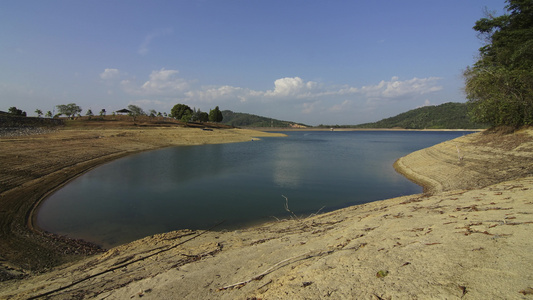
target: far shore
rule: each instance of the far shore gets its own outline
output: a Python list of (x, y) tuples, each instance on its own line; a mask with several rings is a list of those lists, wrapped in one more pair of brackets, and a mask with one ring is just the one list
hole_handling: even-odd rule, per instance
[(484, 129), (416, 129), (394, 128), (334, 128), (336, 127), (328, 128), (321, 128), (313, 127), (303, 128), (277, 127), (279, 128), (273, 127), (245, 127), (246, 129), (263, 131), (268, 132), (291, 131), (456, 131), (477, 132), (484, 131)]
[(530, 271), (533, 266), (533, 235), (533, 128), (527, 128), (512, 134), (478, 132), (411, 153), (395, 162), (396, 171), (426, 188), (424, 193), (368, 203), (302, 219), (282, 220), (240, 230), (223, 232), (182, 230), (153, 236), (114, 248), (102, 253), (80, 241), (65, 240), (49, 234), (30, 230), (26, 223), (36, 203), (51, 190), (101, 163), (134, 153), (170, 146), (249, 141), (253, 138), (283, 135), (246, 129), (206, 130), (188, 128), (101, 129), (64, 130), (37, 136), (0, 139), (0, 160), (5, 169), (0, 175), (4, 184), (0, 193), (0, 298), (15, 299), (49, 296), (55, 299), (125, 299), (143, 297), (150, 299), (175, 298), (190, 299), (320, 299), (329, 297), (337, 299), (430, 299), (437, 298), (460, 299), (523, 299), (533, 294), (533, 278)]

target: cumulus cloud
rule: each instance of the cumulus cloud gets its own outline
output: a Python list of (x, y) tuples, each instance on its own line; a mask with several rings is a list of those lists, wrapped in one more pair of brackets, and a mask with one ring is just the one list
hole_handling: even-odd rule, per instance
[(163, 68), (162, 69), (153, 71), (149, 76), (149, 80), (140, 85), (137, 84), (134, 80), (126, 79), (120, 82), (124, 91), (130, 94), (136, 95), (153, 96), (178, 96), (189, 90), (190, 82), (176, 75), (180, 72), (176, 70), (167, 70)]
[[(348, 120), (355, 119), (367, 121), (373, 117), (368, 112), (377, 111), (384, 108), (391, 110), (401, 107), (413, 107), (426, 100), (428, 94), (436, 92), (443, 88), (439, 84), (441, 79), (437, 77), (402, 79), (393, 76), (390, 80), (383, 80), (373, 85), (359, 86), (353, 84), (347, 85), (326, 85), (313, 81), (307, 81), (299, 77), (283, 77), (273, 81), (273, 89), (257, 90), (244, 87), (225, 85), (198, 86), (195, 81), (181, 77), (179, 71), (175, 70), (162, 68), (151, 72), (148, 76), (147, 80), (141, 81), (133, 77), (126, 78), (120, 82), (119, 88), (127, 94), (134, 97), (133, 101), (146, 109), (157, 108), (164, 110), (178, 103), (183, 103), (204, 109), (217, 105), (228, 109), (259, 114), (264, 113), (276, 118), (292, 119), (299, 122), (298, 116), (304, 119), (316, 120), (326, 118), (337, 120)], [(106, 69), (100, 75), (106, 85), (119, 83), (114, 79), (125, 77), (126, 73), (115, 69)], [(397, 104), (393, 109), (392, 103)], [(431, 103), (427, 99), (426, 105)], [(276, 101), (276, 105), (271, 104)]]
[(345, 95), (359, 93), (360, 91), (360, 89), (355, 87), (351, 87), (347, 86), (348, 87), (344, 87), (338, 90), (337, 94), (341, 95)]
[(442, 86), (435, 85), (440, 78), (436, 77), (422, 78), (417, 78), (415, 77), (409, 80), (400, 81), (398, 77), (394, 76), (390, 81), (381, 81), (379, 84), (371, 86), (363, 86), (360, 91), (366, 96), (372, 98), (401, 98), (407, 96), (421, 95), (441, 90)]
[(217, 87), (208, 86), (195, 90), (191, 90), (185, 93), (185, 94), (189, 99), (200, 102), (209, 103), (216, 101), (226, 101), (237, 100), (241, 103), (244, 103), (253, 98), (255, 99), (263, 93), (261, 93), (250, 89), (225, 85)]
[(117, 79), (120, 77), (120, 73), (118, 69), (115, 69), (107, 68), (99, 75), (102, 80), (110, 80)]
[(319, 85), (315, 82), (309, 81), (305, 82), (299, 77), (288, 77), (284, 78), (278, 79), (274, 81), (274, 89), (265, 92), (265, 96), (272, 97), (286, 97), (290, 96), (295, 97), (303, 97), (311, 95), (310, 93)]
[(149, 80), (142, 85), (142, 89), (149, 93), (161, 93), (167, 91), (183, 91), (187, 89), (189, 85), (184, 79), (174, 76), (179, 73), (177, 70), (165, 70), (164, 68), (158, 71), (152, 71), (149, 77)]

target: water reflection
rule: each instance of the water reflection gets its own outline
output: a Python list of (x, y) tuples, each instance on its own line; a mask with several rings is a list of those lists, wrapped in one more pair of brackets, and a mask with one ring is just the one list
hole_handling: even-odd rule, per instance
[(37, 218), (37, 225), (48, 231), (94, 242), (109, 247), (157, 233), (187, 228), (194, 229), (205, 229), (219, 221), (226, 220), (225, 227), (230, 229), (261, 221), (272, 220), (272, 216), (287, 218), (282, 195), (289, 197), (291, 210), (298, 214), (307, 215), (325, 206), (324, 211), (396, 196), (421, 192), (421, 188), (395, 172), (392, 166), (394, 160), (408, 153), (460, 135), (463, 133), (371, 132), (293, 132), (286, 138), (265, 138), (260, 141), (244, 143), (179, 147), (143, 153), (118, 160), (95, 169), (76, 179), (46, 200), (40, 208)]
[(305, 162), (302, 158), (304, 157), (303, 153), (305, 150), (301, 144), (287, 143), (277, 145), (274, 149), (274, 157), (273, 162), (274, 166), (273, 175), (273, 180), (276, 185), (283, 188), (289, 188), (296, 189), (301, 185), (302, 177), (302, 172), (304, 172), (304, 166)]

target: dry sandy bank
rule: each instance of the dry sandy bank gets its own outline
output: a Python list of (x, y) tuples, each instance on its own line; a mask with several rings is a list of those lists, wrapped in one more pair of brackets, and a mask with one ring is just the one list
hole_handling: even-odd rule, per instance
[(78, 262), (57, 267), (53, 271), (19, 280), (0, 283), (0, 297), (18, 299), (47, 294), (54, 299), (125, 299), (142, 297), (146, 299), (469, 299), (529, 299), (533, 293), (533, 233), (533, 130), (527, 130), (514, 135), (504, 136), (475, 134), (437, 145), (406, 156), (397, 163), (397, 168), (414, 180), (424, 183), (432, 194), (406, 196), (352, 207), (304, 219), (275, 222), (244, 230), (228, 232), (202, 232), (180, 231), (145, 238)]

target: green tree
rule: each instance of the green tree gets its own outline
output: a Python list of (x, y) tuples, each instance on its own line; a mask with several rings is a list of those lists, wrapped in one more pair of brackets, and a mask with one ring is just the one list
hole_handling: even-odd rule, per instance
[(19, 116), (27, 116), (26, 112), (21, 110), (22, 109), (18, 109), (15, 107), (10, 107), (8, 110), (9, 113), (12, 114)]
[(533, 0), (507, 0), (506, 10), (510, 13), (500, 16), (494, 16), (490, 14), (485, 18), (478, 20), (473, 28), (477, 31), (486, 44), (479, 49), (480, 58), (472, 67), (468, 67), (464, 72), (465, 84), (465, 90), (468, 100), (470, 116), (474, 122), (491, 124), (496, 126), (505, 125), (517, 127), (523, 125), (533, 124)]
[(214, 122), (221, 122), (223, 119), (222, 113), (219, 108), (220, 107), (216, 106), (215, 109), (210, 110), (209, 115), (209, 121)]
[(63, 114), (70, 118), (71, 118), (75, 115), (81, 113), (82, 111), (81, 107), (80, 107), (74, 103), (69, 103), (71, 104), (63, 105), (58, 105), (56, 106), (58, 110), (58, 115), (63, 115)]
[(197, 120), (200, 122), (207, 122), (209, 119), (209, 114), (207, 112), (203, 112), (199, 111), (197, 114)]
[(46, 112), (45, 117), (49, 118), (53, 118), (51, 117), (53, 116), (51, 111), (47, 111), (47, 114)]
[(133, 115), (138, 116), (146, 115), (146, 114), (143, 109), (138, 106), (134, 105), (128, 105), (128, 109)]
[(198, 122), (206, 122), (209, 120), (209, 116), (208, 113), (204, 112), (203, 112), (199, 109), (193, 108), (193, 111), (192, 120)]
[(100, 112), (100, 116), (103, 117), (106, 115), (106, 110), (104, 109), (103, 108)]
[(43, 114), (42, 110), (38, 109), (36, 109), (35, 112), (39, 118), (40, 118)]
[(178, 120), (182, 120), (182, 118), (186, 115), (192, 116), (192, 111), (191, 109), (188, 105), (182, 104), (176, 104), (171, 110), (170, 117), (174, 118)]
[(89, 109), (86, 114), (86, 116), (93, 117), (91, 116), (95, 116), (94, 115), (91, 109)]
[(180, 120), (185, 123), (190, 122), (192, 118), (192, 112), (186, 111), (182, 116)]
[(128, 110), (130, 111), (129, 115), (132, 116), (134, 123), (138, 116), (141, 116), (146, 115), (146, 114), (143, 109), (138, 106), (134, 105), (128, 105)]

